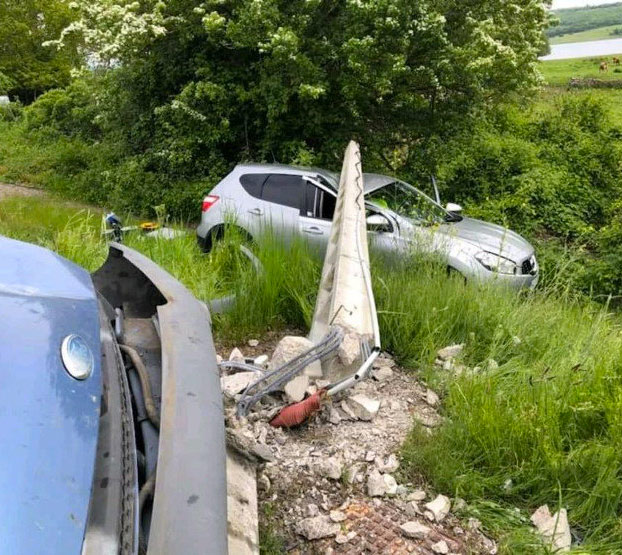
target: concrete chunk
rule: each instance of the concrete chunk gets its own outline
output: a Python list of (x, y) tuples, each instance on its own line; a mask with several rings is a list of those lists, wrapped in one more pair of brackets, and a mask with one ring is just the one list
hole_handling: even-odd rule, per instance
[(423, 540), (428, 536), (431, 531), (429, 527), (416, 521), (409, 521), (399, 526), (404, 536), (410, 538)]
[(376, 415), (380, 407), (380, 401), (359, 394), (351, 397), (347, 401), (348, 405), (357, 418), (366, 421), (371, 421)]
[(229, 357), (229, 361), (239, 362), (243, 363), (245, 362), (245, 358), (243, 354), (240, 349), (236, 347), (231, 352)]
[(302, 535), (308, 540), (314, 540), (332, 536), (335, 536), (340, 530), (339, 524), (332, 522), (328, 516), (324, 515), (307, 518), (299, 522), (296, 528), (298, 534)]
[(379, 497), (384, 495), (386, 490), (385, 482), (382, 474), (380, 474), (377, 470), (373, 470), (369, 475), (367, 481), (367, 492), (370, 497)]
[(350, 366), (360, 358), (360, 335), (353, 333), (346, 333), (338, 349), (338, 356), (341, 363), (345, 366)]
[(465, 344), (455, 344), (443, 348), (438, 351), (437, 354), (438, 359), (445, 361), (458, 357), (462, 352), (464, 348)]
[(566, 509), (561, 509), (552, 516), (547, 505), (543, 505), (536, 510), (531, 517), (532, 522), (545, 541), (551, 548), (553, 552), (569, 552), (571, 545), (571, 536)]
[(309, 383), (309, 376), (302, 374), (297, 376), (291, 380), (285, 385), (284, 389), (288, 402), (297, 402), (301, 401), (304, 397)]
[(231, 396), (238, 394), (245, 390), (250, 384), (260, 377), (260, 374), (255, 372), (241, 372), (221, 377), (221, 388), (223, 392)]
[[(295, 336), (285, 336), (278, 344), (273, 354), (269, 367), (270, 371), (276, 369), (305, 352), (313, 348), (315, 344), (305, 337)], [(305, 374), (312, 377), (322, 377), (322, 371), (320, 361), (316, 361), (308, 365), (304, 370)]]
[(433, 517), (436, 522), (440, 522), (446, 517), (449, 512), (451, 508), (451, 502), (449, 498), (443, 495), (438, 495), (434, 500), (430, 502), (425, 504), (425, 508), (432, 513)]

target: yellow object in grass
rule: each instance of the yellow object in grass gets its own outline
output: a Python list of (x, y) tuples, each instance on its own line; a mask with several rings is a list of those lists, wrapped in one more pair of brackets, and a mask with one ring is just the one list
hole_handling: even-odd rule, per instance
[(148, 232), (153, 231), (159, 228), (160, 224), (156, 222), (149, 221), (147, 222), (142, 222), (139, 227), (144, 232)]

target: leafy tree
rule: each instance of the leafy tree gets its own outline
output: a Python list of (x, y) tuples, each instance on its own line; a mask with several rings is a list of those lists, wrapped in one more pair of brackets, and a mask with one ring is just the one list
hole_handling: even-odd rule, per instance
[(74, 14), (65, 0), (1, 0), (0, 5), (0, 91), (18, 97), (23, 101), (32, 101), (41, 93), (51, 88), (68, 85), (70, 78), (70, 71), (78, 61), (76, 43), (68, 43), (66, 49), (59, 51), (44, 45), (45, 41), (57, 38), (60, 33), (72, 20)]
[(151, 155), (152, 167), (182, 176), (196, 176), (206, 172), (216, 159), (231, 162), (244, 158), (313, 161), (336, 167), (346, 140), (356, 136), (367, 149), (369, 161), (395, 169), (414, 164), (423, 147), (434, 137), (444, 137), (511, 91), (527, 92), (539, 84), (536, 62), (547, 20), (546, 2), (533, 0), (208, 0), (200, 3), (190, 0), (128, 2), (108, 0), (78, 0), (80, 18), (65, 30), (58, 44), (79, 34), (92, 59), (101, 67), (111, 67), (116, 77), (109, 80), (105, 117), (109, 129), (124, 137), (132, 152)]

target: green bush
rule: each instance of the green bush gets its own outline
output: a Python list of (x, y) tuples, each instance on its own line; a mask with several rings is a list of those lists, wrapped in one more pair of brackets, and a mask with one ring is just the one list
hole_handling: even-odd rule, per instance
[(69, 136), (78, 136), (91, 141), (97, 140), (101, 135), (101, 128), (97, 121), (100, 116), (96, 93), (99, 82), (95, 77), (77, 79), (64, 89), (54, 89), (47, 92), (40, 97), (26, 109), (27, 129), (32, 130), (41, 130), (54, 132)]
[(23, 105), (19, 102), (11, 102), (6, 105), (0, 105), (0, 121), (7, 122), (17, 122), (22, 118), (23, 114)]

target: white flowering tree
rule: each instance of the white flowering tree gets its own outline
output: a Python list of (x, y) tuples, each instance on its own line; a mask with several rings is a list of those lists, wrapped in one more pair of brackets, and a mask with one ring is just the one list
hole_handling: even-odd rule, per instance
[(199, 175), (218, 162), (225, 164), (243, 157), (335, 164), (347, 139), (357, 137), (374, 159), (392, 166), (408, 165), (412, 154), (430, 137), (444, 137), (512, 91), (526, 93), (538, 85), (537, 53), (542, 49), (548, 2), (537, 0), (204, 0), (129, 1), (115, 0), (75, 0), (76, 20), (57, 38), (59, 47), (71, 36), (80, 35), (91, 66), (114, 67), (115, 77), (107, 81), (110, 104), (105, 113), (109, 125), (122, 130), (131, 148), (150, 155), (154, 166), (185, 175)]

